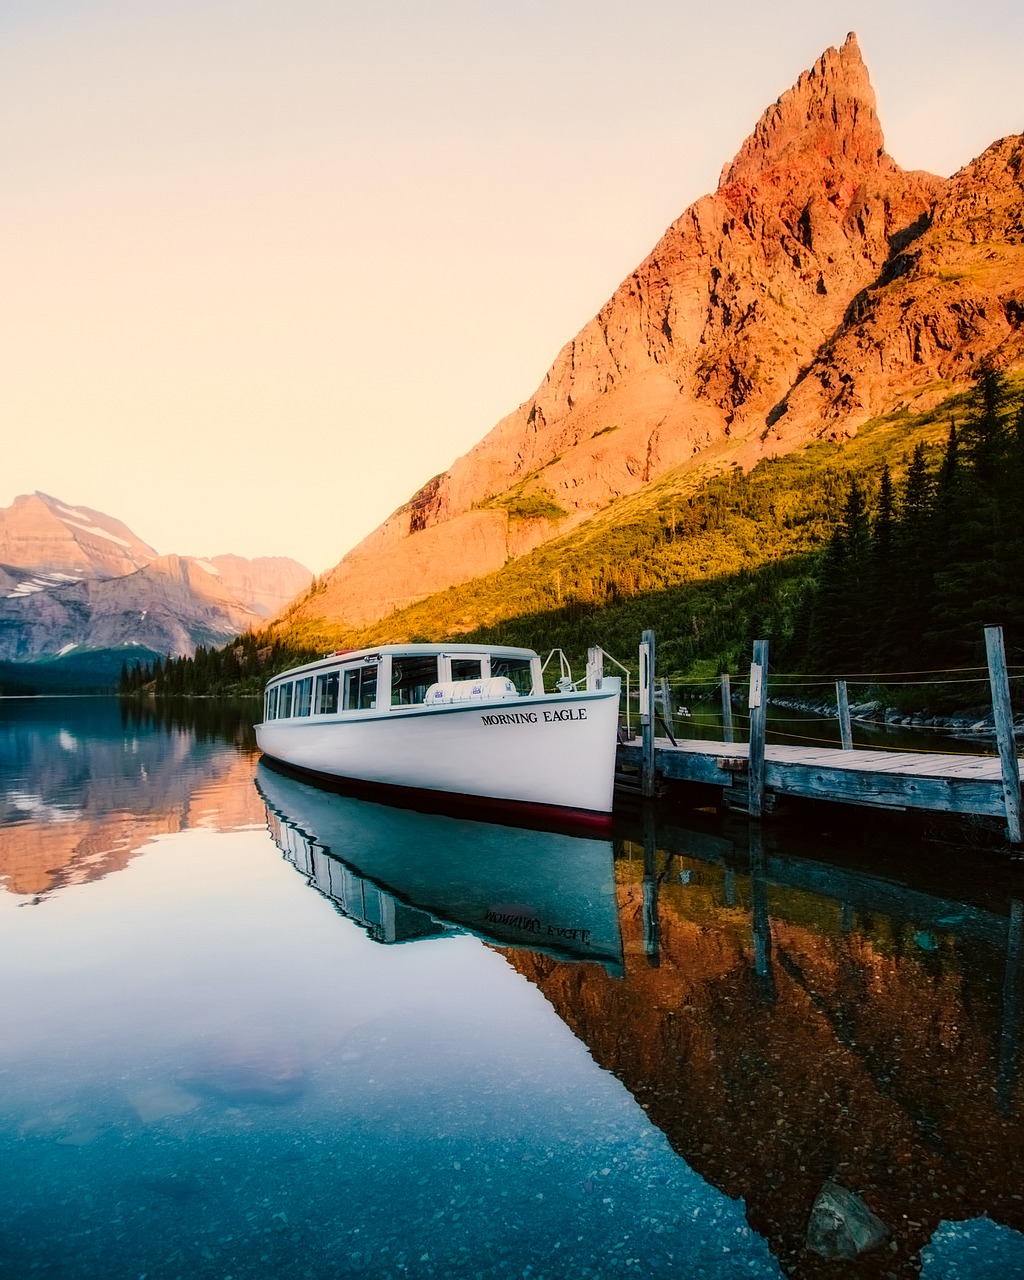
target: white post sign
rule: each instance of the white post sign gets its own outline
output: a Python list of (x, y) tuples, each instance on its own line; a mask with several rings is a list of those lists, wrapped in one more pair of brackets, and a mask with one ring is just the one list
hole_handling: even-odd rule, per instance
[(639, 700), (641, 723), (647, 723), (651, 720), (652, 700), (652, 676), (650, 658), (650, 644), (645, 641), (639, 645)]
[(762, 705), (763, 687), (763, 673), (762, 666), (758, 663), (751, 663), (750, 673), (749, 704), (750, 709), (758, 708)]

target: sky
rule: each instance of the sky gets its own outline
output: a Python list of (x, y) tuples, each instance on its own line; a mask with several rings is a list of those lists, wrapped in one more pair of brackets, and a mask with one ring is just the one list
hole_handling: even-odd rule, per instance
[(290, 555), (320, 574), (534, 391), (563, 344), (582, 328), (688, 204), (710, 190), (761, 114), (823, 51), (855, 29), (874, 85), (888, 150), (900, 165), (950, 175), (1002, 135), (1024, 131), (1024, 9), (1019, 0), (735, 0), (728, 6), (673, 0), (0, 0), (0, 507), (34, 489), (118, 517), (161, 553)]

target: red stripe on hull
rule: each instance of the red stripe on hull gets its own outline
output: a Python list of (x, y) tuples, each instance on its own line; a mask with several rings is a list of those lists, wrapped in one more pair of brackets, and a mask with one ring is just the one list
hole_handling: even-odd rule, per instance
[(289, 764), (265, 753), (261, 757), (267, 766), (285, 775), (314, 784), (326, 790), (416, 811), (471, 818), (475, 820), (567, 834), (608, 833), (612, 825), (612, 814), (522, 801), (469, 795), (353, 779)]

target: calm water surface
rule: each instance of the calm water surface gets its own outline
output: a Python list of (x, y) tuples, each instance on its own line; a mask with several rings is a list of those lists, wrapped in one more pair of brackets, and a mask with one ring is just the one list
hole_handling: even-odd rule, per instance
[[(1024, 1274), (1024, 1099), (1021, 1084), (1023, 870), (970, 850), (842, 837), (838, 810), (833, 830), (763, 836), (686, 813), (621, 817), (613, 840), (582, 839), (396, 810), (322, 792), (259, 765), (245, 707), (128, 713), (113, 700), (0, 700), (0, 1277), (378, 1277), (849, 1276), (1006, 1277)], [(886, 1224), (887, 1242), (853, 1262), (825, 1260), (806, 1247), (811, 1206), (829, 1181), (851, 1191)]]

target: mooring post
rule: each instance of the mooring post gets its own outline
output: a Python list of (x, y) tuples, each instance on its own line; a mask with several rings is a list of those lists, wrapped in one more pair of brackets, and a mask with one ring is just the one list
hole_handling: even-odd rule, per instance
[(721, 686), (723, 741), (727, 743), (734, 743), (734, 735), (732, 709), (730, 677), (729, 672), (722, 672), (721, 677)]
[(837, 704), (841, 743), (842, 750), (853, 750), (851, 722), (847, 686), (847, 682), (843, 680), (836, 680), (836, 686)]
[(656, 652), (654, 630), (644, 630), (639, 649), (639, 690), (642, 743), (641, 790), (643, 796), (648, 798), (654, 796), (655, 770), (654, 739), (654, 692), (653, 688)]
[(587, 652), (586, 675), (586, 689), (591, 691), (600, 689), (603, 677), (603, 651), (600, 646), (589, 647)]
[(985, 626), (985, 635), (987, 658), (997, 740), (1001, 764), (1004, 801), (1007, 824), (1007, 837), (1010, 843), (1020, 844), (1022, 840), (1020, 776), (1013, 729), (1013, 719), (1006, 665), (1002, 626)]
[(748, 703), (750, 719), (749, 754), (749, 816), (759, 821), (763, 813), (765, 772), (765, 747), (767, 692), (768, 640), (756, 640), (753, 647), (753, 660), (751, 665)]

